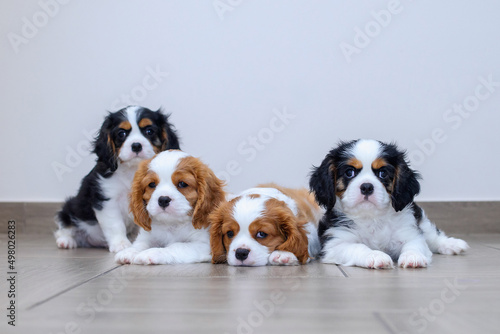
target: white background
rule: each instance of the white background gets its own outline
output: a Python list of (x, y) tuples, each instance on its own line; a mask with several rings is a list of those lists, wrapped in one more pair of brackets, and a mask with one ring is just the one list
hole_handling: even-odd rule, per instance
[[(84, 151), (91, 133), (100, 126), (107, 111), (126, 105), (125, 94), (135, 103), (172, 113), (171, 119), (182, 138), (182, 149), (205, 160), (218, 174), (230, 171), (229, 190), (238, 191), (262, 182), (274, 181), (287, 186), (307, 186), (311, 165), (318, 165), (328, 151), (339, 141), (364, 137), (397, 142), (409, 151), (413, 164), (423, 175), (421, 200), (500, 200), (498, 170), (499, 165), (500, 87), (481, 88), (481, 78), (500, 83), (500, 1), (408, 1), (320, 1), (263, 0), (181, 1), (70, 1), (61, 5), (54, 0), (2, 1), (0, 8), (1, 141), (0, 201), (59, 201), (76, 192), (81, 179), (93, 166), (95, 158)], [(449, 108), (468, 102), (472, 111), (464, 117), (449, 113)], [(273, 121), (276, 110), (294, 115), (286, 125)], [(349, 57), (341, 50), (349, 45), (358, 49)], [(250, 137), (259, 137), (259, 151), (251, 147)], [(433, 131), (438, 133), (437, 142), (431, 143)], [(58, 175), (54, 166), (67, 166)], [(279, 127), (271, 135), (270, 122)], [(161, 72), (154, 80), (151, 71)], [(362, 36), (358, 31), (367, 31), (369, 35)], [(475, 98), (478, 91), (483, 100)]]

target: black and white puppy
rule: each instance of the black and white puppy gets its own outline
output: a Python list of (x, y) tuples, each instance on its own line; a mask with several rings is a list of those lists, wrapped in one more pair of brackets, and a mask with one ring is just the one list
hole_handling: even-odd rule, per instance
[(465, 241), (448, 237), (427, 218), (424, 212), (413, 200), (420, 190), (419, 177), (418, 173), (409, 168), (405, 155), (395, 144), (388, 144), (373, 140), (357, 140), (348, 142), (341, 142), (338, 147), (329, 152), (319, 167), (314, 168), (310, 181), (310, 189), (315, 193), (316, 201), (327, 209), (319, 224), (318, 232), (322, 247), (321, 262), (369, 268), (393, 268), (393, 261), (403, 268), (425, 267), (431, 263), (432, 253), (449, 254), (459, 254), (470, 248)]
[(128, 196), (134, 175), (141, 161), (152, 158), (155, 154), (168, 149), (179, 149), (179, 143), (177, 135), (168, 120), (168, 115), (163, 114), (160, 110), (154, 111), (138, 106), (130, 106), (108, 114), (96, 138), (93, 151), (97, 156), (96, 165), (88, 175), (84, 177), (77, 195), (66, 200), (61, 211), (56, 215), (56, 222), (59, 228), (55, 233), (57, 247), (62, 248), (91, 247), (107, 247), (110, 252), (117, 252), (132, 245), (126, 235), (132, 232), (135, 227), (132, 216), (129, 211), (129, 200)]

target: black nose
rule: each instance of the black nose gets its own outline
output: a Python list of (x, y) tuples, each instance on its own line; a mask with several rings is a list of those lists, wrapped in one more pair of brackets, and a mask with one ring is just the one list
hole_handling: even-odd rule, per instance
[(370, 183), (363, 183), (360, 187), (360, 189), (362, 194), (368, 196), (372, 194), (374, 190), (374, 188), (372, 184)]
[(237, 260), (243, 261), (247, 258), (250, 251), (249, 249), (239, 248), (236, 251), (235, 255)]
[(131, 146), (132, 151), (136, 153), (139, 153), (142, 149), (142, 145), (139, 143), (133, 143)]
[(171, 201), (171, 198), (167, 196), (162, 196), (158, 198), (158, 205), (163, 208), (169, 207), (168, 206)]

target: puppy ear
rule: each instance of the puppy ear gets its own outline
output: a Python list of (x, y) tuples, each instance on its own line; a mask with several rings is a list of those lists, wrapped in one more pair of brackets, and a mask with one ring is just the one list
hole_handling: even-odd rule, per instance
[(117, 161), (117, 150), (111, 137), (111, 130), (112, 126), (111, 115), (109, 113), (101, 127), (93, 145), (94, 147), (93, 152), (98, 156), (97, 161), (105, 164), (112, 172), (116, 171), (118, 166)]
[(147, 204), (146, 200), (144, 198), (145, 188), (146, 186), (143, 181), (148, 173), (149, 164), (152, 159), (148, 159), (141, 162), (134, 176), (131, 188), (129, 209), (133, 214), (135, 223), (142, 228), (147, 231), (151, 231), (151, 219), (148, 212), (146, 208)]
[(163, 151), (171, 149), (180, 149), (179, 139), (175, 129), (172, 124), (170, 124), (168, 120), (170, 116), (170, 114), (167, 115), (163, 114), (161, 109), (157, 111), (162, 118), (162, 123), (163, 123), (160, 137), (162, 141), (162, 145), (161, 150)]
[(290, 217), (284, 220), (279, 223), (279, 227), (281, 232), (286, 237), (286, 241), (284, 243), (277, 247), (277, 250), (286, 251), (293, 253), (298, 259), (301, 264), (305, 264), (309, 258), (308, 249), (308, 241), (306, 232), (304, 226), (306, 223), (305, 221), (301, 222), (297, 221), (295, 217)]
[(197, 229), (199, 229), (210, 226), (209, 225), (208, 217), (212, 210), (225, 200), (225, 194), (223, 188), (224, 182), (217, 178), (210, 168), (203, 164), (196, 172), (196, 176), (198, 184), (198, 198), (193, 211), (192, 222), (193, 226)]
[(313, 172), (311, 176), (309, 184), (310, 190), (314, 193), (316, 200), (320, 205), (324, 207), (329, 211), (334, 207), (336, 200), (335, 183), (336, 185), (336, 173), (335, 168), (331, 154), (328, 154), (322, 162), (319, 167), (313, 167)]
[(222, 227), (224, 219), (224, 210), (222, 207), (218, 207), (209, 215), (208, 220), (210, 224), (210, 243), (212, 255), (212, 263), (217, 264), (222, 263), (226, 263), (227, 259), (226, 250), (224, 245), (223, 238)]
[(407, 205), (413, 202), (414, 198), (420, 191), (420, 185), (418, 180), (420, 176), (417, 172), (409, 168), (408, 164), (405, 160), (405, 154), (401, 153), (397, 163), (396, 168), (394, 179), (392, 194), (391, 195), (392, 205), (396, 212), (403, 210)]

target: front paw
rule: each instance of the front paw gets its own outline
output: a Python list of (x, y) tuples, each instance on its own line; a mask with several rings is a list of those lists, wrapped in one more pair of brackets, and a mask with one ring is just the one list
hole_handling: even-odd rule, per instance
[(114, 241), (109, 243), (109, 251), (113, 253), (117, 253), (127, 248), (131, 247), (132, 244), (131, 243), (128, 239), (119, 239), (121, 240)]
[(133, 260), (133, 264), (147, 265), (164, 264), (166, 263), (162, 252), (161, 249), (153, 248), (149, 249), (141, 252), (137, 254)]
[(438, 253), (448, 255), (454, 255), (459, 254), (464, 252), (471, 247), (463, 240), (450, 237), (441, 242), (440, 243), (438, 249), (437, 248)]
[(129, 264), (133, 263), (133, 261), (137, 254), (139, 254), (139, 251), (132, 247), (123, 250), (119, 252), (115, 255), (115, 261), (120, 264)]
[(72, 237), (67, 235), (65, 235), (57, 237), (56, 242), (58, 248), (63, 249), (72, 249), (77, 248), (77, 244), (76, 240)]
[(299, 265), (299, 262), (297, 258), (293, 253), (286, 251), (275, 251), (270, 254), (268, 261), (269, 260), (269, 265)]
[(403, 268), (425, 268), (430, 262), (430, 258), (429, 260), (426, 256), (419, 252), (411, 251), (404, 251), (400, 256), (398, 260), (398, 266), (402, 267)]
[(392, 258), (387, 254), (383, 252), (375, 250), (370, 253), (366, 258), (364, 267), (372, 269), (391, 269), (394, 267)]

